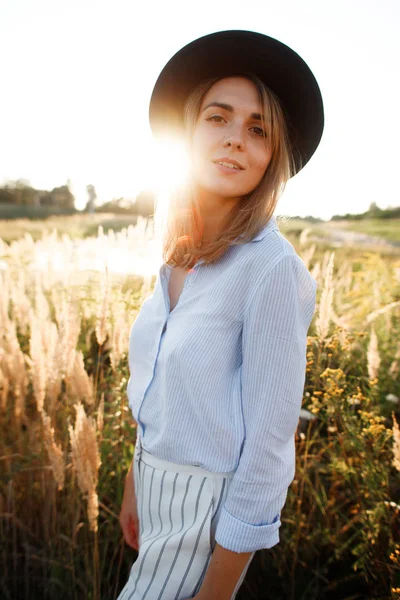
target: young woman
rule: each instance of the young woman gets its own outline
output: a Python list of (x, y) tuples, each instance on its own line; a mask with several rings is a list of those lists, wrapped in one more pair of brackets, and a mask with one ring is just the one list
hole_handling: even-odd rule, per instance
[(184, 191), (172, 198), (164, 242), (164, 258), (152, 296), (146, 299), (131, 329), (129, 352), (130, 377), (127, 392), (137, 427), (135, 457), (127, 477), (120, 519), (125, 541), (139, 552), (118, 600), (231, 600), (235, 597), (255, 552), (279, 543), (280, 516), (295, 469), (295, 435), (304, 391), (307, 333), (315, 310), (316, 284), (290, 242), (281, 235), (273, 213), (287, 180), (303, 167), (317, 148), (323, 131), (323, 105), (318, 85), (304, 61), (283, 43), (261, 34), (247, 31), (224, 31), (205, 36), (185, 46), (167, 63), (156, 82), (150, 105), (150, 121), (154, 134), (185, 138), (190, 162), (190, 180)]

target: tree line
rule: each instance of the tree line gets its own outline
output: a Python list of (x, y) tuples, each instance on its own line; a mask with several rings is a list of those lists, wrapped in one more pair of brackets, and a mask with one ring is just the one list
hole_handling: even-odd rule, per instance
[(75, 203), (76, 199), (70, 188), (71, 184), (70, 179), (64, 185), (48, 190), (35, 189), (26, 179), (10, 180), (0, 186), (0, 218), (7, 218), (20, 217), (26, 215), (31, 217), (36, 215), (64, 213), (81, 213), (106, 212), (149, 216), (153, 214), (155, 202), (154, 193), (150, 190), (143, 190), (132, 200), (121, 197), (113, 199), (105, 203), (99, 204), (95, 187), (92, 183), (86, 186), (87, 198), (85, 207), (81, 210), (76, 209)]
[[(87, 199), (86, 204), (82, 211), (78, 211), (75, 206), (75, 198), (70, 188), (71, 184), (69, 179), (64, 185), (48, 190), (39, 190), (31, 186), (27, 180), (19, 179), (14, 181), (8, 181), (0, 187), (0, 218), (8, 218), (7, 207), (19, 207), (18, 216), (23, 216), (25, 206), (29, 216), (33, 216), (36, 209), (38, 213), (44, 208), (48, 214), (62, 212), (74, 213), (83, 212), (91, 213), (96, 212), (105, 212), (149, 216), (154, 213), (155, 200), (154, 193), (150, 190), (143, 190), (132, 200), (122, 197), (114, 199), (99, 205), (95, 186), (91, 184), (86, 185)], [(400, 218), (400, 206), (382, 209), (373, 201), (369, 206), (368, 210), (362, 213), (348, 213), (340, 215), (333, 215), (330, 220), (360, 220), (368, 218), (380, 218), (385, 219)], [(304, 218), (310, 221), (320, 221), (322, 220), (311, 215)], [(12, 209), (9, 216), (13, 216)], [(298, 217), (292, 215), (292, 219)]]

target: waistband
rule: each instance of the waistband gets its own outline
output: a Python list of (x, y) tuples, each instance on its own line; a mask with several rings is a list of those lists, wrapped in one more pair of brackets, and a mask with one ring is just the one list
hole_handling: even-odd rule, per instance
[(146, 464), (154, 468), (174, 472), (178, 472), (196, 475), (219, 478), (227, 478), (231, 479), (234, 475), (236, 471), (226, 472), (215, 472), (209, 471), (199, 466), (186, 464), (180, 464), (165, 460), (155, 456), (148, 452), (143, 446), (141, 442), (140, 436), (137, 432), (137, 436), (135, 446), (135, 460), (137, 461), (141, 460)]

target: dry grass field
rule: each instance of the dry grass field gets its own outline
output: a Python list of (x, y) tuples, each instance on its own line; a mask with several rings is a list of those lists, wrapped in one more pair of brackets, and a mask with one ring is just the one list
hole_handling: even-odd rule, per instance
[[(0, 222), (0, 558), (0, 599), (114, 600), (122, 587), (137, 553), (124, 545), (118, 519), (125, 476), (134, 452), (136, 425), (127, 406), (126, 389), (128, 374), (127, 355), (130, 328), (144, 299), (151, 294), (159, 264), (159, 247), (146, 220), (139, 218), (137, 223), (119, 222), (109, 229), (104, 218), (72, 222), (66, 217), (43, 223)], [(366, 598), (400, 598), (400, 289), (400, 247), (347, 244), (331, 245), (329, 239), (313, 239), (313, 226), (300, 222), (282, 224), (281, 231), (291, 241), (318, 284), (317, 307), (308, 337), (307, 369), (302, 412), (296, 437), (297, 469), (282, 516), (281, 543), (270, 550), (256, 552), (238, 599), (325, 600), (362, 600)]]

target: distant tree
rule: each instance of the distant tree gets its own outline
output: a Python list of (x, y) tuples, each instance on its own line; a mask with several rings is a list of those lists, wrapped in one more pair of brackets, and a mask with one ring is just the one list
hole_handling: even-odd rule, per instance
[(16, 189), (22, 189), (31, 187), (29, 180), (22, 178), (20, 178), (14, 181), (10, 181), (11, 187), (13, 187)]
[(365, 219), (376, 218), (383, 219), (400, 218), (400, 206), (394, 207), (390, 206), (385, 209), (381, 209), (375, 202), (371, 202), (369, 206), (368, 210), (362, 213), (348, 213), (340, 215), (333, 215), (331, 218), (332, 221), (345, 219), (348, 220), (355, 220), (359, 221)]
[(9, 190), (12, 196), (12, 202), (18, 205), (25, 206), (34, 206), (36, 203), (37, 194), (35, 189), (31, 186), (29, 181), (21, 178), (14, 181), (9, 181)]
[(368, 209), (368, 212), (372, 213), (372, 212), (376, 211), (377, 207), (378, 208), (376, 203), (375, 202), (371, 202)]
[(381, 208), (379, 208), (375, 202), (371, 202), (373, 203), (370, 203), (369, 208), (367, 212), (367, 216), (370, 217), (377, 217), (381, 216), (382, 211), (383, 212)]
[(4, 186), (0, 187), (0, 203), (5, 204), (12, 204), (33, 209), (30, 213), (35, 214), (35, 209), (46, 208), (65, 209), (69, 212), (71, 210), (75, 211), (75, 199), (70, 189), (70, 181), (68, 180), (66, 185), (55, 187), (52, 191), (35, 189), (30, 185), (29, 181), (21, 178), (16, 180), (9, 180), (5, 182)]
[(136, 207), (133, 201), (122, 197), (119, 198), (113, 198), (112, 200), (97, 206), (95, 210), (99, 213), (106, 212), (124, 214), (136, 214)]
[(90, 213), (94, 213), (97, 196), (95, 188), (92, 184), (88, 184), (86, 188), (88, 196), (88, 199), (84, 211)]
[(8, 184), (5, 184), (5, 186), (0, 188), (0, 203), (9, 204), (14, 202), (14, 197), (13, 190), (9, 188)]
[(67, 208), (69, 209), (74, 208), (75, 204), (75, 199), (67, 184), (62, 186), (57, 187), (52, 190), (50, 194), (51, 194), (52, 204), (59, 207), (63, 208)]

